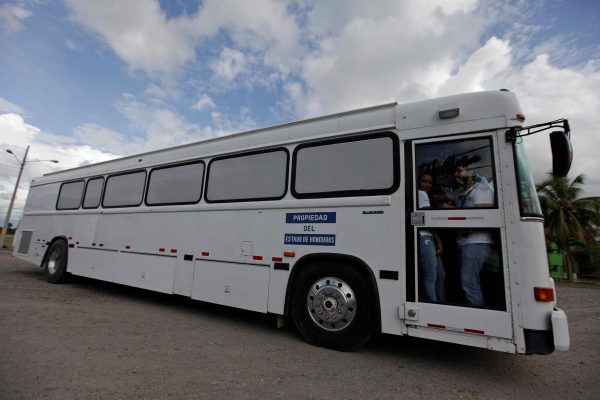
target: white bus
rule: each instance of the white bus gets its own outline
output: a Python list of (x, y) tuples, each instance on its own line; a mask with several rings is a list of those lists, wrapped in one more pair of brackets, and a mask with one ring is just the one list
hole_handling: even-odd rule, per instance
[(553, 281), (549, 275), (541, 211), (523, 147), (524, 135), (551, 128), (555, 172), (567, 174), (571, 159), (568, 122), (561, 120), (526, 128), (522, 126), (524, 117), (515, 96), (507, 90), (458, 95), (407, 104), (393, 103), (251, 131), (48, 174), (33, 180), (15, 242), (14, 255), (44, 268), (47, 281), (57, 284), (72, 274), (278, 316), (278, 322), (290, 319), (303, 337), (312, 344), (342, 350), (357, 349), (377, 333), (413, 336), (512, 353), (545, 354), (570, 347), (566, 314), (556, 307)]

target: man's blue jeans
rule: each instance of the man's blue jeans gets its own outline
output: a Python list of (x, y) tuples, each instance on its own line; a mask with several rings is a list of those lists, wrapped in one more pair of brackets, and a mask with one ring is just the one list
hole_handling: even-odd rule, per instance
[(432, 237), (428, 235), (424, 235), (419, 237), (419, 260), (421, 279), (426, 301), (435, 302), (445, 302), (445, 272), (441, 258), (436, 255), (436, 248)]
[(470, 243), (459, 246), (461, 267), (461, 283), (466, 298), (469, 304), (476, 306), (484, 306), (483, 294), (481, 289), (480, 276), (481, 271), (492, 249), (492, 244), (486, 243)]

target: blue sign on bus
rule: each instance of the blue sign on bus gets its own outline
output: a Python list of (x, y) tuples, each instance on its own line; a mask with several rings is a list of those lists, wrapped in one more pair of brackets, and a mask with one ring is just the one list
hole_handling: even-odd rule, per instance
[(308, 224), (331, 223), (336, 223), (336, 212), (306, 212), (304, 213), (286, 213), (286, 223)]

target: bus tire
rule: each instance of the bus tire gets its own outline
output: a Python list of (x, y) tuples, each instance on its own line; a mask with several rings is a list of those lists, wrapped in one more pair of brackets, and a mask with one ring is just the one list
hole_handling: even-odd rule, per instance
[(300, 334), (310, 343), (319, 346), (344, 351), (352, 351), (364, 345), (374, 334), (376, 325), (374, 299), (369, 280), (356, 268), (352, 265), (335, 262), (316, 262), (308, 265), (301, 271), (293, 288), (290, 311), (293, 322)]
[(67, 243), (63, 240), (60, 239), (53, 242), (50, 247), (47, 255), (43, 263), (45, 278), (47, 282), (55, 284), (64, 282), (67, 277), (68, 250)]

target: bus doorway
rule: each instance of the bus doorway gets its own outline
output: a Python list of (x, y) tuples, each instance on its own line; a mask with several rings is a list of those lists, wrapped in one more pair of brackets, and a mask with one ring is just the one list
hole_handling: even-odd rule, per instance
[(480, 346), (491, 346), (486, 338), (499, 338), (508, 351), (512, 350), (513, 329), (510, 309), (508, 275), (506, 265), (505, 234), (500, 186), (496, 140), (493, 133), (480, 133), (441, 139), (414, 140), (409, 144), (411, 153), (407, 160), (407, 187), (409, 222), (407, 233), (412, 240), (411, 272), (407, 275), (407, 301), (404, 312), (409, 334), (467, 344), (479, 337)]

